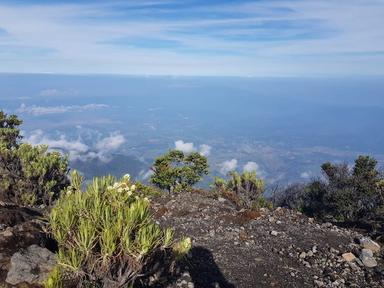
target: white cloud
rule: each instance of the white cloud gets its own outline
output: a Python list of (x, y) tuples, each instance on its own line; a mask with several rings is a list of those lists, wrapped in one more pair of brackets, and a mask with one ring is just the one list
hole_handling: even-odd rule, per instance
[(260, 170), (260, 169), (259, 165), (255, 162), (249, 161), (251, 162), (247, 162), (243, 167), (243, 171), (246, 172), (259, 172)]
[(70, 112), (79, 112), (90, 111), (100, 109), (107, 108), (110, 106), (103, 104), (96, 104), (76, 105), (66, 106), (62, 105), (58, 106), (35, 106), (37, 105), (27, 106), (26, 104), (22, 103), (18, 109), (15, 111), (18, 113), (27, 113), (36, 116), (51, 114), (58, 114)]
[(25, 141), (34, 145), (39, 145), (41, 144), (48, 145), (51, 150), (57, 150), (64, 151), (68, 152), (70, 159), (73, 160), (77, 159), (89, 151), (89, 146), (83, 143), (78, 139), (76, 140), (68, 140), (65, 135), (60, 135), (58, 139), (53, 139), (48, 137), (44, 134), (42, 130), (34, 130), (29, 136), (25, 138)]
[(179, 150), (186, 154), (194, 152), (198, 150), (198, 151), (202, 156), (206, 156), (206, 157), (210, 155), (212, 148), (212, 147), (206, 144), (202, 144), (199, 146), (199, 150), (196, 148), (193, 142), (185, 142), (182, 140), (178, 140), (176, 141), (175, 142), (175, 149), (178, 150)]
[(238, 163), (237, 159), (233, 159), (225, 161), (224, 162), (220, 164), (220, 173), (224, 175), (228, 174), (227, 173), (236, 169), (238, 165)]
[(200, 144), (200, 150), (199, 152), (201, 155), (206, 157), (210, 155), (212, 148), (212, 147), (206, 144), (202, 144), (201, 146)]
[(46, 136), (42, 130), (36, 130), (31, 132), (29, 136), (25, 138), (25, 141), (34, 145), (39, 145), (41, 144), (48, 145), (50, 150), (57, 150), (62, 151), (69, 154), (70, 160), (76, 160), (85, 161), (95, 159), (105, 162), (109, 162), (111, 154), (122, 146), (126, 142), (125, 137), (118, 132), (113, 133), (109, 136), (101, 139), (92, 146), (91, 147), (83, 142), (80, 138), (75, 140), (68, 140), (64, 133), (57, 138), (58, 139)]
[(195, 148), (193, 143), (192, 142), (188, 143), (183, 141), (184, 140), (179, 140), (175, 141), (175, 149), (178, 150), (182, 151), (184, 153), (190, 153), (195, 151)]
[(311, 173), (308, 171), (304, 171), (306, 172), (302, 172), (300, 175), (301, 178), (305, 179), (309, 179), (311, 177)]
[(97, 150), (102, 151), (108, 152), (117, 150), (121, 145), (125, 143), (125, 141), (126, 141), (124, 136), (117, 132), (110, 135), (111, 136), (102, 139), (96, 143), (95, 147)]

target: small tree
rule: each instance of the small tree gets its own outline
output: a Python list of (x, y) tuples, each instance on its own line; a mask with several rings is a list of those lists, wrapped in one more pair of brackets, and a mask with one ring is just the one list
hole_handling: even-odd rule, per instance
[(162, 189), (168, 190), (170, 192), (178, 191), (189, 188), (201, 180), (203, 176), (208, 174), (208, 165), (207, 158), (196, 152), (185, 154), (181, 151), (177, 150), (172, 150), (164, 155), (156, 159), (152, 168), (154, 173), (151, 177), (150, 181), (155, 185)]
[(66, 187), (69, 183), (67, 176), (68, 168), (68, 159), (57, 152), (48, 152), (48, 147), (43, 145), (34, 146), (24, 143), (20, 143), (21, 138), (19, 127), (23, 122), (14, 115), (8, 115), (0, 110), (0, 200), (9, 201), (26, 205), (32, 205), (39, 204), (50, 205), (53, 200), (58, 198), (60, 191)]

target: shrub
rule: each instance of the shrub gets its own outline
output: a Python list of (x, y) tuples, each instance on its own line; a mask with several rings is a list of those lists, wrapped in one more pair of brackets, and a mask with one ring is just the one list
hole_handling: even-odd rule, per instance
[(293, 208), (299, 209), (310, 216), (326, 221), (332, 221), (343, 222), (350, 221), (355, 222), (371, 220), (376, 218), (382, 216), (384, 201), (384, 194), (383, 177), (376, 168), (377, 163), (375, 159), (367, 156), (359, 156), (355, 161), (355, 165), (351, 168), (344, 164), (340, 164), (324, 163), (321, 167), (324, 175), (324, 179), (317, 179), (306, 185), (299, 185), (291, 186), (281, 194), (280, 200), (280, 204)]
[(57, 152), (48, 152), (48, 147), (43, 145), (35, 146), (24, 143), (20, 144), (21, 135), (18, 126), (23, 122), (14, 115), (8, 115), (0, 111), (0, 199), (6, 201), (14, 202), (18, 204), (29, 205), (51, 205), (52, 201), (58, 198), (60, 191), (66, 187), (69, 183), (67, 176), (68, 170), (68, 159)]
[(151, 219), (149, 200), (137, 193), (135, 185), (131, 183), (128, 174), (119, 181), (110, 176), (94, 179), (92, 184), (88, 185), (85, 192), (81, 191), (82, 179), (76, 172), (72, 172), (72, 184), (60, 198), (50, 214), (49, 220), (52, 233), (59, 245), (58, 260), (60, 271), (52, 276), (54, 282), (59, 273), (62, 283), (78, 283), (82, 287), (89, 284), (93, 287), (128, 287), (139, 281), (144, 281), (145, 276), (151, 275), (162, 267), (161, 260), (168, 258), (172, 261), (188, 252), (191, 244), (188, 237), (177, 243), (173, 242), (173, 229), (162, 229)]
[(135, 183), (136, 189), (136, 193), (141, 196), (149, 198), (152, 198), (161, 196), (163, 193), (161, 192), (163, 191), (158, 188), (153, 186), (143, 184), (143, 183), (138, 181), (136, 182)]
[(171, 192), (177, 192), (183, 190), (190, 189), (195, 184), (201, 180), (203, 176), (208, 174), (208, 165), (207, 158), (196, 152), (185, 154), (181, 151), (177, 150), (172, 150), (164, 155), (156, 159), (153, 168), (154, 173), (151, 177), (150, 181), (155, 185), (161, 189), (165, 189)]
[[(229, 178), (228, 180), (223, 179), (219, 177), (215, 177), (213, 185), (213, 190), (220, 193), (224, 197), (228, 198), (227, 196), (233, 193), (234, 195), (230, 196), (228, 200), (233, 201), (237, 206), (239, 202), (241, 207), (254, 208), (270, 207), (272, 204), (263, 197), (264, 187), (264, 181), (256, 176), (256, 172), (244, 172), (240, 174), (234, 171), (233, 171), (228, 174)], [(238, 199), (235, 201), (230, 199)]]

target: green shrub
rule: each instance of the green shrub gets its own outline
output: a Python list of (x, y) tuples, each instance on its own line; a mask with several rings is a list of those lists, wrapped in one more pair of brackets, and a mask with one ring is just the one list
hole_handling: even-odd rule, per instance
[(354, 222), (371, 221), (383, 217), (384, 199), (384, 178), (377, 168), (377, 161), (369, 156), (359, 156), (355, 161), (355, 165), (351, 168), (346, 164), (334, 164), (327, 162), (321, 166), (324, 178), (311, 181), (306, 185), (294, 185), (289, 187), (281, 193), (278, 205), (285, 206), (300, 210), (306, 214), (324, 221), (347, 222)]
[(252, 209), (257, 210), (261, 208), (273, 209), (273, 205), (272, 202), (268, 200), (262, 195), (260, 195), (258, 199), (252, 202)]
[(172, 150), (164, 155), (156, 159), (153, 167), (154, 173), (149, 181), (161, 189), (165, 189), (171, 192), (178, 192), (190, 189), (195, 184), (201, 180), (203, 176), (208, 174), (208, 165), (207, 158), (196, 152), (185, 154), (181, 151), (177, 150)]
[(152, 186), (146, 185), (141, 182), (137, 181), (139, 182), (135, 182), (136, 190), (137, 194), (138, 194), (141, 196), (150, 198), (157, 197), (161, 196), (163, 194), (161, 190), (159, 188)]
[(111, 177), (95, 178), (92, 184), (88, 185), (85, 192), (81, 191), (82, 179), (76, 172), (72, 172), (72, 184), (60, 198), (50, 214), (50, 226), (54, 237), (58, 242), (59, 247), (58, 258), (61, 280), (67, 283), (76, 282), (84, 286), (89, 282), (95, 287), (101, 287), (107, 283), (116, 287), (126, 287), (133, 284), (154, 272), (164, 255), (171, 255), (171, 261), (186, 254), (191, 246), (189, 237), (177, 243), (173, 242), (173, 229), (163, 229), (151, 219), (149, 200), (136, 191), (136, 186), (131, 183), (128, 174), (118, 181)]
[(264, 181), (256, 176), (256, 172), (244, 172), (240, 174), (235, 171), (233, 171), (228, 174), (229, 178), (226, 180), (216, 176), (212, 187), (213, 192), (218, 193), (225, 196), (231, 193), (235, 194), (230, 198), (237, 199), (234, 204), (238, 205), (238, 203), (241, 207), (252, 208), (266, 208), (272, 206), (263, 196), (264, 188)]
[(69, 183), (67, 175), (68, 171), (68, 159), (57, 152), (48, 152), (48, 147), (44, 145), (34, 146), (24, 143), (20, 144), (21, 135), (18, 126), (23, 122), (14, 115), (8, 115), (0, 111), (0, 200), (14, 202), (18, 204), (29, 205), (51, 205), (52, 201), (58, 198), (60, 191), (64, 189)]

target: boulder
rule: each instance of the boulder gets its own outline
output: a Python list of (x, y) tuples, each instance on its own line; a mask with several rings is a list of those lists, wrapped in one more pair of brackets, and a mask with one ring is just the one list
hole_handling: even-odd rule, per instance
[(15, 253), (11, 258), (11, 266), (9, 270), (7, 275), (6, 282), (12, 285), (16, 285), (25, 282), (29, 284), (42, 284), (47, 278), (52, 269), (56, 265), (56, 261), (55, 254), (45, 248), (40, 247), (36, 245), (30, 245), (26, 250)]

